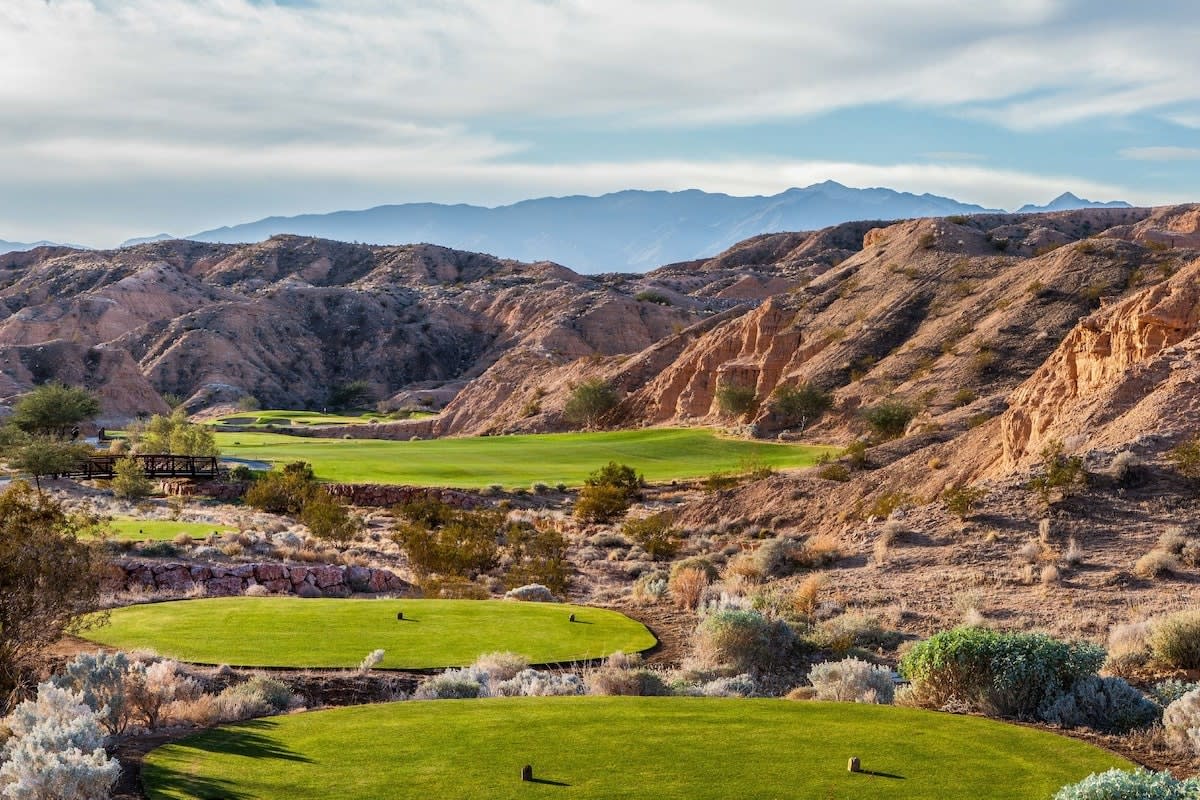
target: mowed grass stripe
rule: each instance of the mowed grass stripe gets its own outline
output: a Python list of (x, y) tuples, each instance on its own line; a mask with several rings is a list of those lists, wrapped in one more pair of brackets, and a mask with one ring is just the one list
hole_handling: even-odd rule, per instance
[(300, 460), (310, 462), (319, 478), (330, 481), (433, 485), (479, 488), (493, 484), (527, 488), (533, 483), (580, 485), (591, 472), (612, 460), (631, 465), (652, 482), (701, 477), (717, 472), (740, 470), (750, 463), (782, 468), (811, 466), (829, 448), (724, 438), (707, 429), (650, 429), (633, 431), (457, 438), (415, 441), (317, 439), (256, 432), (219, 432), (216, 437), (223, 455), (280, 464)]
[[(552, 663), (601, 658), (616, 651), (639, 652), (653, 647), (657, 641), (644, 625), (614, 611), (583, 606), (505, 601), (263, 598), (231, 597), (147, 604), (112, 610), (107, 625), (87, 631), (85, 637), (105, 645), (123, 649), (149, 648), (169, 657), (193, 663), (296, 668), (354, 668), (375, 648), (387, 651), (380, 668), (423, 669), (469, 665), (481, 654), (497, 651), (519, 652), (533, 663)], [(402, 610), (405, 621), (395, 619)], [(573, 612), (577, 622), (568, 621)]]
[[(509, 798), (723, 800), (730, 798), (816, 798), (840, 800), (1044, 800), (1065, 784), (1113, 767), (1132, 768), (1131, 763), (1091, 745), (1046, 732), (983, 719), (886, 706), (759, 700), (692, 698), (507, 698), (483, 700), (412, 702), (354, 707), (247, 722), (206, 732), (150, 753), (142, 777), (151, 800), (210, 798), (381, 800), (388, 798), (448, 798), (502, 800)], [(528, 763), (542, 783), (521, 783), (518, 773)], [(851, 774), (845, 769), (849, 756), (859, 756), (866, 774)]]
[(208, 523), (154, 519), (150, 520), (124, 519), (115, 519), (104, 526), (112, 533), (112, 538), (122, 541), (167, 541), (172, 540), (182, 533), (194, 538), (204, 538), (215, 531), (219, 533), (231, 530), (228, 526), (215, 523)]

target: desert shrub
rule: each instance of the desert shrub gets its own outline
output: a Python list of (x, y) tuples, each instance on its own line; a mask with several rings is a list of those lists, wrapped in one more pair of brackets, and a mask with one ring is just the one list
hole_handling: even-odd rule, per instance
[(124, 653), (107, 654), (101, 651), (90, 654), (86, 653), (79, 655), (65, 666), (60, 674), (53, 677), (51, 682), (57, 687), (77, 693), (83, 703), (98, 715), (97, 720), (110, 735), (118, 735), (124, 732), (130, 721), (132, 709), (126, 698), (125, 677), (131, 663)]
[(1046, 445), (1041, 452), (1041, 474), (1028, 481), (1028, 488), (1037, 494), (1044, 504), (1049, 505), (1056, 490), (1062, 498), (1076, 493), (1087, 485), (1087, 475), (1081, 456), (1065, 456), (1063, 442), (1053, 441)]
[(834, 462), (820, 466), (818, 469), (818, 476), (824, 479), (833, 481), (842, 482), (849, 481), (851, 476), (849, 468), (843, 464)]
[(671, 305), (670, 299), (662, 293), (654, 290), (645, 290), (638, 292), (635, 296), (635, 300), (642, 302), (647, 302), (667, 306)]
[(774, 578), (783, 577), (790, 574), (796, 569), (798, 562), (795, 554), (803, 547), (793, 540), (777, 537), (762, 542), (753, 552), (751, 556), (757, 575), (767, 578)]
[(548, 587), (540, 584), (531, 584), (511, 589), (504, 594), (505, 599), (527, 602), (557, 602), (557, 599)]
[(669, 586), (669, 579), (667, 575), (657, 571), (650, 571), (639, 575), (633, 584), (631, 596), (632, 601), (640, 605), (653, 605), (666, 596)]
[(704, 573), (709, 583), (718, 579), (719, 575), (719, 571), (715, 565), (707, 558), (702, 556), (691, 556), (678, 560), (671, 564), (670, 571), (672, 578), (676, 573), (686, 569), (698, 569)]
[(439, 502), (432, 501), (398, 506), (393, 513), (397, 520), (392, 539), (403, 548), (414, 570), (421, 579), (436, 575), (468, 578), (495, 567), (499, 558), (499, 539), (505, 527), (506, 513), (498, 510), (471, 510), (454, 508)]
[(844, 653), (855, 647), (888, 648), (894, 647), (901, 639), (898, 633), (885, 631), (879, 618), (873, 614), (857, 611), (848, 611), (821, 622), (809, 636), (821, 648), (831, 650), (836, 653)]
[(525, 669), (508, 679), (494, 684), (493, 693), (497, 696), (511, 697), (516, 696), (571, 696), (582, 695), (587, 692), (587, 686), (579, 675), (572, 673), (545, 672), (532, 669)]
[(1167, 454), (1167, 458), (1174, 466), (1177, 472), (1182, 476), (1194, 482), (1200, 481), (1200, 435), (1173, 447)]
[(361, 529), (360, 520), (349, 512), (347, 505), (323, 490), (318, 489), (312, 493), (304, 503), (300, 512), (300, 520), (317, 538), (337, 542), (347, 542)]
[(573, 388), (563, 410), (564, 417), (571, 423), (589, 427), (599, 424), (607, 414), (615, 408), (619, 400), (617, 390), (608, 382), (599, 378), (586, 380)]
[(1140, 466), (1140, 462), (1136, 454), (1128, 450), (1119, 452), (1115, 455), (1110, 463), (1108, 471), (1110, 477), (1119, 482), (1124, 482), (1129, 479), (1136, 469)]
[(219, 449), (216, 444), (214, 432), (210, 426), (191, 423), (184, 408), (178, 407), (168, 416), (154, 415), (144, 425), (136, 424), (130, 427), (130, 439), (135, 452), (148, 453), (168, 453), (180, 455), (207, 456), (219, 456)]
[(808, 678), (816, 690), (816, 699), (849, 702), (891, 704), (894, 694), (894, 685), (889, 668), (872, 665), (866, 661), (853, 657), (835, 661), (822, 662), (811, 667)]
[(694, 567), (689, 567), (681, 570), (672, 570), (668, 582), (668, 590), (679, 608), (691, 610), (697, 608), (710, 581), (708, 574), (702, 569)]
[(1172, 575), (1179, 571), (1180, 566), (1178, 558), (1172, 553), (1158, 549), (1153, 549), (1137, 559), (1132, 572), (1139, 577), (1148, 579), (1167, 575)]
[(621, 532), (623, 535), (644, 549), (652, 560), (662, 560), (671, 558), (680, 548), (680, 538), (678, 529), (673, 525), (674, 517), (670, 512), (661, 512), (644, 518), (624, 521)]
[(284, 712), (298, 703), (299, 699), (286, 684), (279, 680), (262, 675), (255, 675), (245, 681), (226, 688), (217, 698), (220, 711), (220, 718), (224, 721), (242, 720)]
[(253, 482), (244, 496), (244, 502), (248, 505), (268, 512), (298, 514), (318, 489), (311, 467), (305, 462), (299, 461), (287, 464), (281, 469), (273, 469)]
[(126, 674), (125, 693), (131, 707), (140, 717), (148, 729), (155, 730), (160, 724), (164, 707), (173, 702), (193, 699), (201, 693), (200, 688), (194, 679), (179, 674), (177, 662), (164, 660), (147, 665), (133, 664)]
[(624, 514), (628, 509), (631, 503), (626, 493), (617, 487), (607, 486), (585, 486), (580, 492), (574, 508), (574, 515), (578, 518), (590, 522), (605, 523), (610, 522)]
[(571, 567), (567, 554), (567, 543), (563, 535), (552, 527), (545, 525), (515, 524), (509, 526), (506, 538), (506, 546), (509, 563), (505, 578), (506, 584), (510, 587), (532, 584), (545, 585), (552, 593), (566, 593)]
[(1168, 772), (1154, 772), (1139, 768), (1131, 771), (1112, 769), (1105, 772), (1091, 775), (1077, 783), (1062, 787), (1054, 796), (1053, 800), (1194, 800), (1200, 792), (1200, 783), (1196, 779), (1178, 780)]
[(419, 686), (412, 696), (414, 700), (466, 699), (484, 697), (488, 697), (487, 675), (472, 668), (460, 670), (449, 670), (428, 679)]
[(1082, 679), (1094, 675), (1104, 660), (1104, 649), (1088, 643), (1065, 643), (1039, 633), (998, 632), (978, 627), (962, 627), (940, 633), (914, 646), (900, 661), (900, 672), (912, 682), (915, 699), (919, 704), (939, 708), (956, 701), (984, 713), (1022, 718), (1037, 718), (1038, 710), (1052, 702)]
[(590, 694), (608, 696), (665, 696), (671, 693), (661, 675), (656, 671), (642, 667), (640, 656), (618, 652), (611, 655), (602, 666), (588, 672), (584, 677)]
[(776, 388), (771, 397), (770, 407), (784, 425), (806, 427), (816, 421), (831, 408), (833, 401), (831, 394), (810, 383), (803, 383), (797, 386), (782, 385)]
[(1167, 705), (1163, 713), (1163, 727), (1168, 740), (1175, 747), (1194, 754), (1200, 754), (1200, 689), (1195, 689), (1185, 693)]
[(370, 670), (378, 666), (382, 661), (386, 653), (385, 649), (376, 649), (367, 654), (360, 663), (358, 671), (363, 674), (370, 672)]
[(760, 694), (761, 690), (757, 683), (751, 675), (744, 673), (735, 676), (721, 677), (705, 682), (698, 687), (698, 694), (707, 697), (753, 697)]
[(1179, 699), (1186, 694), (1200, 688), (1200, 682), (1190, 682), (1177, 679), (1166, 679), (1155, 683), (1148, 688), (1151, 698), (1164, 708)]
[(526, 657), (512, 652), (495, 652), (481, 655), (472, 666), (475, 670), (487, 674), (490, 682), (498, 682), (507, 681), (529, 668), (529, 662)]
[(964, 520), (970, 516), (977, 504), (987, 496), (987, 490), (980, 487), (963, 486), (950, 488), (944, 491), (941, 498), (943, 506), (947, 511), (960, 519)]
[(718, 407), (723, 414), (733, 417), (741, 417), (751, 414), (757, 405), (757, 397), (755, 389), (750, 386), (723, 383), (716, 389), (715, 396)]
[(842, 554), (841, 548), (835, 536), (828, 534), (819, 534), (808, 537), (797, 549), (792, 551), (792, 558), (798, 566), (806, 568), (815, 568), (828, 565), (838, 560)]
[(153, 493), (154, 485), (146, 476), (145, 472), (138, 460), (131, 457), (125, 457), (116, 461), (114, 465), (114, 476), (111, 482), (113, 492), (116, 497), (132, 500), (142, 499)]
[(1180, 669), (1200, 669), (1200, 610), (1189, 609), (1155, 620), (1152, 624), (1148, 640), (1150, 650), (1154, 660), (1165, 666)]
[(884, 519), (891, 515), (895, 510), (911, 506), (912, 502), (911, 496), (903, 492), (884, 492), (878, 496), (866, 512), (866, 516)]
[(828, 582), (828, 577), (823, 573), (812, 573), (802, 580), (793, 593), (793, 605), (798, 612), (808, 615), (814, 614), (819, 606), (819, 599), (821, 591)]
[(768, 669), (784, 661), (792, 652), (796, 642), (794, 632), (782, 621), (768, 619), (758, 612), (750, 610), (728, 609), (710, 614), (702, 620), (696, 631), (694, 642), (696, 654), (702, 662), (731, 668), (739, 673), (759, 669)]
[(5, 722), (12, 733), (0, 749), (0, 794), (8, 800), (99, 800), (107, 797), (120, 772), (119, 761), (108, 758), (104, 748), (101, 724), (96, 712), (87, 706), (79, 694), (48, 683), (39, 684), (36, 698), (19, 704)]
[(1124, 733), (1154, 724), (1162, 713), (1161, 708), (1121, 678), (1091, 676), (1078, 681), (1058, 698), (1039, 710), (1039, 717), (1044, 721), (1066, 728), (1086, 727), (1105, 733)]
[(894, 439), (903, 435), (908, 424), (916, 415), (917, 409), (913, 406), (902, 401), (894, 400), (886, 400), (864, 409), (860, 413), (877, 438), (884, 440)]

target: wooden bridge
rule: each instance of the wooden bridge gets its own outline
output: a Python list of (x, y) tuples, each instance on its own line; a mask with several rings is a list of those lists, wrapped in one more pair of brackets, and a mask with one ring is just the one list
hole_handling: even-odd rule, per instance
[(132, 458), (139, 462), (146, 476), (150, 478), (183, 478), (216, 479), (219, 473), (218, 457), (160, 454), (136, 454), (131, 456), (117, 455), (91, 456), (73, 471), (68, 473), (68, 477), (88, 479), (93, 478), (111, 478), (115, 476), (115, 466), (118, 461), (125, 458)]

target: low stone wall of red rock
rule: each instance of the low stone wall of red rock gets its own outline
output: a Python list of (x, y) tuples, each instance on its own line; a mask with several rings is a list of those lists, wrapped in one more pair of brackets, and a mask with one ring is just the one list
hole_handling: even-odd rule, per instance
[(258, 563), (217, 565), (123, 559), (115, 562), (116, 569), (110, 581), (110, 589), (127, 589), (140, 588), (186, 593), (201, 584), (210, 596), (241, 595), (251, 586), (262, 585), (272, 593), (310, 596), (346, 597), (353, 593), (402, 593), (413, 589), (413, 585), (386, 570), (354, 566), (324, 565), (286, 565), (275, 563)]
[[(423, 487), (370, 484), (326, 484), (325, 489), (333, 496), (342, 498), (352, 505), (368, 507), (387, 507), (416, 501), (437, 500), (457, 508), (471, 508), (481, 504), (480, 497), (455, 490)], [(235, 483), (177, 481), (165, 481), (162, 485), (163, 492), (168, 495), (203, 497), (228, 502), (236, 501), (244, 495), (249, 485), (243, 482)]]

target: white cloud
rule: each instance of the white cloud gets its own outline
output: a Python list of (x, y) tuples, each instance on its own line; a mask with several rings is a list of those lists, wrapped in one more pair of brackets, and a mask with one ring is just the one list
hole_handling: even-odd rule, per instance
[(1127, 147), (1119, 151), (1119, 155), (1126, 159), (1148, 161), (1163, 161), (1200, 160), (1200, 148), (1192, 147), (1166, 146)]

